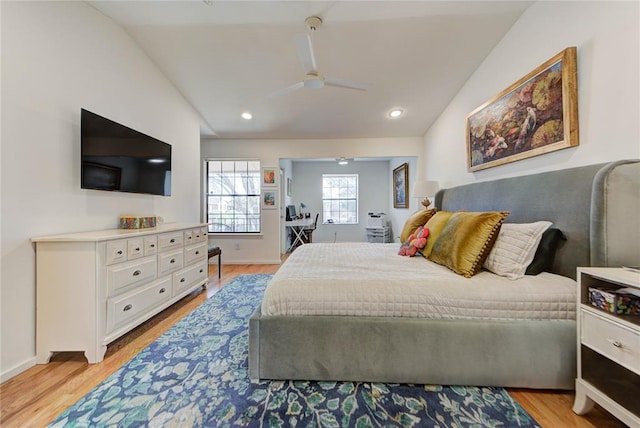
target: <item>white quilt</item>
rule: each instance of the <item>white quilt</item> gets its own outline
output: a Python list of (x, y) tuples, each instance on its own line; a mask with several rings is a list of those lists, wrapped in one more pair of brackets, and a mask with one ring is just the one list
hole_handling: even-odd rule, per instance
[(422, 257), (405, 257), (397, 255), (399, 244), (348, 243), (326, 244), (306, 244), (296, 249), (276, 273), (266, 289), (262, 305), (262, 315), (326, 315), (435, 318), (440, 319), (493, 319), (497, 320), (550, 319), (575, 319), (576, 293), (576, 282), (572, 279), (548, 273), (513, 280), (484, 271), (468, 279)]

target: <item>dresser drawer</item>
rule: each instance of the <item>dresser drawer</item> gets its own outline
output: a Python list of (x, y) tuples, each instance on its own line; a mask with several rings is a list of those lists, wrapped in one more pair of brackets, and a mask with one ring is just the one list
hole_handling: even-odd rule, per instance
[(143, 241), (144, 253), (145, 256), (152, 255), (156, 254), (157, 252), (158, 243), (157, 236), (153, 235), (154, 236), (150, 236), (144, 237)]
[(177, 250), (160, 253), (158, 256), (158, 276), (162, 276), (174, 271), (180, 269), (184, 266), (183, 257), (183, 252), (182, 248)]
[(627, 328), (619, 324), (612, 322), (594, 314), (589, 311), (581, 310), (582, 318), (582, 343), (612, 360), (627, 368), (640, 374), (640, 333)]
[(134, 284), (140, 284), (151, 281), (157, 277), (157, 263), (156, 258), (152, 256), (138, 260), (123, 263), (111, 266), (107, 268), (107, 275), (108, 295), (113, 296), (121, 289)]
[(170, 299), (171, 295), (171, 278), (170, 277), (154, 282), (131, 292), (114, 298), (108, 299), (107, 304), (107, 331), (111, 331), (115, 328), (122, 326), (131, 321), (143, 315), (155, 306)]
[(205, 238), (202, 232), (202, 229), (200, 228), (195, 228), (197, 229), (193, 229), (192, 234), (193, 238), (193, 242), (194, 244), (198, 242), (204, 242)]
[(143, 239), (141, 238), (137, 238), (133, 239), (127, 239), (127, 248), (128, 260), (131, 260), (143, 257), (144, 256)]
[(178, 232), (174, 232), (159, 234), (158, 237), (158, 249), (161, 251), (176, 248), (183, 247), (184, 237), (182, 230)]
[(208, 266), (206, 260), (204, 262), (188, 267), (173, 274), (173, 297), (179, 294), (195, 284), (206, 279), (208, 275)]
[(127, 240), (123, 239), (122, 240), (108, 241), (106, 244), (106, 265), (109, 265), (122, 262), (127, 260)]
[(203, 260), (207, 258), (207, 244), (202, 243), (200, 244), (194, 245), (190, 247), (186, 247), (184, 251), (185, 261), (185, 265), (188, 265), (199, 260)]

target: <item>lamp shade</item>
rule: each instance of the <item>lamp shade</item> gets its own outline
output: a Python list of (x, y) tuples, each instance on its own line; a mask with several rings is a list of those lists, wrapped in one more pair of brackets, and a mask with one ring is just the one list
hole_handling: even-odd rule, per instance
[(439, 185), (437, 181), (429, 181), (421, 180), (423, 181), (416, 180), (414, 183), (411, 196), (414, 198), (424, 198), (430, 196), (434, 196), (439, 189)]

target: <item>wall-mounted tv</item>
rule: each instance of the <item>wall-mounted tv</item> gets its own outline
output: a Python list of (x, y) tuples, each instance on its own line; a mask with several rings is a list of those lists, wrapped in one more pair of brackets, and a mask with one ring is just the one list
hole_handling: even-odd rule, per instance
[(81, 188), (136, 193), (171, 196), (171, 145), (144, 134), (87, 110), (81, 108)]

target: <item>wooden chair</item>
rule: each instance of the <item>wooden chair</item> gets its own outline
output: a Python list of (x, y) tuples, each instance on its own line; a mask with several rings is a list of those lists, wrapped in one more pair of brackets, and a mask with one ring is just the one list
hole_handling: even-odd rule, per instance
[(221, 276), (221, 256), (222, 252), (220, 247), (218, 246), (209, 246), (208, 249), (208, 259), (210, 259), (213, 257), (217, 256), (218, 258), (218, 277), (220, 280)]

